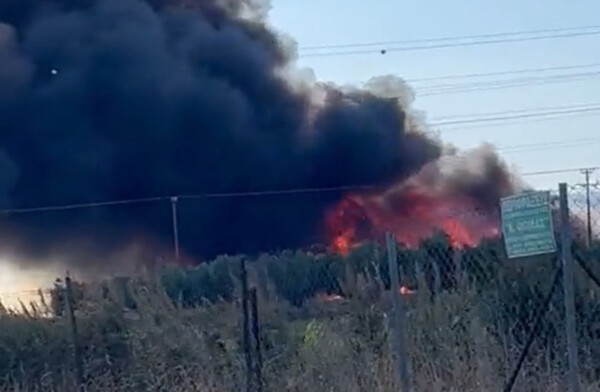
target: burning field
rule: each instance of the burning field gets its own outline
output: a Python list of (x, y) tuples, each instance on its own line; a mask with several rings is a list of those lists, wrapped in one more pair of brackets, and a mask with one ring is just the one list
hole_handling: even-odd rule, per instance
[[(0, 225), (0, 255), (25, 263), (42, 263), (50, 257), (83, 269), (105, 264), (143, 238), (149, 249), (169, 249), (173, 238), (168, 202), (129, 203), (109, 208), (62, 208), (83, 203), (195, 195), (181, 200), (179, 222), (182, 254), (194, 261), (225, 253), (252, 253), (305, 246), (318, 242), (332, 243), (341, 253), (388, 230), (408, 246), (437, 230), (445, 231), (456, 246), (469, 246), (498, 233), (496, 211), (498, 198), (515, 190), (515, 180), (490, 146), (461, 153), (434, 136), (422, 115), (412, 108), (413, 94), (403, 80), (394, 76), (377, 76), (363, 86), (348, 89), (306, 78), (296, 66), (294, 44), (268, 24), (265, 1), (92, 0), (77, 2), (62, 0), (0, 0), (0, 208), (17, 212), (23, 209), (52, 206), (60, 208), (22, 214), (8, 213)], [(334, 192), (259, 195), (264, 191), (347, 187), (370, 186), (366, 192)], [(207, 194), (256, 193), (248, 197), (202, 197)]]
[[(498, 202), (499, 198), (513, 191), (516, 186), (513, 179), (502, 168), (502, 164), (490, 151), (486, 152), (485, 147), (466, 156), (446, 156), (431, 164), (427, 165), (416, 175), (383, 190), (367, 191), (345, 195), (341, 201), (327, 212), (326, 224), (333, 248), (344, 254), (348, 253), (352, 248), (375, 238), (382, 238), (385, 232), (392, 233), (398, 242), (405, 246), (414, 248), (419, 246), (420, 242), (438, 232), (445, 232), (454, 248), (474, 247), (480, 243), (482, 239), (499, 237), (500, 229)], [(488, 188), (484, 189), (485, 183), (494, 178), (499, 182), (490, 182)], [(444, 169), (451, 169), (449, 174), (441, 174)]]
[(475, 247), (483, 238), (497, 238), (500, 233), (497, 211), (481, 211), (476, 207), (460, 200), (440, 198), (424, 193), (417, 189), (400, 190), (391, 190), (382, 194), (348, 194), (338, 205), (328, 212), (327, 222), (331, 235), (333, 249), (345, 255), (353, 248), (375, 238), (382, 238), (386, 232), (392, 233), (398, 242), (405, 246), (415, 248), (420, 242), (438, 232), (442, 232), (446, 234), (454, 248)]

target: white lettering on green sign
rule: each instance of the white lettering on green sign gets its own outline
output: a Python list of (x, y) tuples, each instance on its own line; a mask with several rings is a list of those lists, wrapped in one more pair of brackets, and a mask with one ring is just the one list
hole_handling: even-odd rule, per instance
[(502, 227), (507, 254), (509, 258), (525, 257), (556, 252), (556, 242), (554, 234), (549, 192), (531, 192), (505, 198), (501, 200)]

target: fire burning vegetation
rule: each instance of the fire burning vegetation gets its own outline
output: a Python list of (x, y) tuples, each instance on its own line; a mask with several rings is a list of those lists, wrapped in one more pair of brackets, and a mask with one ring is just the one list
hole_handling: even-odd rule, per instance
[[(187, 259), (200, 260), (226, 253), (253, 253), (306, 246), (325, 239), (343, 254), (360, 242), (390, 230), (401, 243), (412, 246), (437, 229), (447, 232), (455, 246), (471, 246), (484, 237), (498, 235), (494, 211), (500, 196), (513, 192), (514, 180), (492, 148), (486, 146), (460, 153), (433, 137), (422, 117), (412, 109), (413, 94), (401, 79), (393, 76), (376, 77), (360, 88), (346, 89), (307, 78), (295, 66), (294, 45), (268, 25), (265, 1), (93, 0), (77, 2), (62, 0), (0, 0), (0, 208), (13, 209), (162, 196), (370, 185), (379, 190), (354, 193), (336, 192), (262, 197), (205, 199), (180, 205), (180, 246)], [(140, 239), (166, 249), (172, 243), (169, 210), (160, 202), (144, 206), (125, 206), (96, 210), (75, 210), (7, 216), (0, 228), (0, 254), (16, 259), (44, 261), (49, 257), (59, 258), (74, 267), (101, 265)]]
[(362, 193), (348, 195), (327, 213), (327, 224), (334, 251), (347, 255), (352, 248), (375, 238), (382, 238), (385, 232), (391, 232), (398, 242), (408, 247), (418, 247), (420, 242), (437, 232), (443, 232), (447, 235), (451, 245), (456, 248), (475, 247), (482, 239), (498, 237), (500, 233), (498, 216), (496, 209), (482, 210), (472, 201), (466, 198), (456, 198), (439, 196), (428, 194), (422, 189), (401, 186), (400, 189), (393, 189), (380, 193)]

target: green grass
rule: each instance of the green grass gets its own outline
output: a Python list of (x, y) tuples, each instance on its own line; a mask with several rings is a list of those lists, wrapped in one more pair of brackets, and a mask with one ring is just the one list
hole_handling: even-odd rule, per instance
[[(186, 391), (218, 392), (244, 390), (245, 377), (241, 344), (241, 315), (239, 303), (221, 301), (185, 309), (174, 304), (154, 280), (142, 277), (131, 283), (130, 290), (138, 306), (136, 311), (125, 310), (118, 292), (110, 290), (108, 298), (103, 297), (99, 288), (87, 286), (77, 314), (78, 327), (88, 391)], [(397, 389), (394, 362), (390, 353), (389, 318), (389, 293), (380, 292), (377, 278), (362, 277), (344, 282), (344, 291), (349, 294), (347, 300), (328, 302), (312, 300), (300, 308), (294, 308), (270, 291), (267, 299), (260, 294), (261, 335), (263, 346), (265, 391), (389, 392)], [(411, 381), (416, 391), (439, 392), (462, 391), (501, 391), (523, 345), (508, 328), (500, 328), (494, 309), (489, 311), (491, 297), (482, 295), (475, 285), (466, 283), (455, 289), (445, 291), (432, 300), (425, 288), (406, 298), (407, 316), (407, 344)], [(0, 391), (76, 391), (71, 328), (67, 317), (51, 318), (43, 317), (43, 306), (26, 314), (3, 311), (0, 317)], [(564, 391), (564, 358), (560, 334), (551, 346), (534, 345), (514, 391)], [(600, 387), (588, 367), (593, 358), (582, 355), (583, 391), (600, 391)], [(555, 309), (549, 313), (549, 320), (560, 320), (560, 311)], [(584, 340), (580, 351), (585, 354), (594, 340)], [(239, 283), (233, 296), (239, 299)]]

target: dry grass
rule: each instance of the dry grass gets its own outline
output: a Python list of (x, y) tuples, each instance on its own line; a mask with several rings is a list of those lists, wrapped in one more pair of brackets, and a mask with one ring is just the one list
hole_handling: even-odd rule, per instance
[[(186, 391), (219, 392), (244, 390), (243, 360), (240, 347), (240, 313), (238, 304), (221, 302), (193, 309), (181, 309), (174, 305), (157, 286), (146, 282), (132, 286), (138, 307), (135, 312), (123, 310), (118, 298), (102, 299), (92, 290), (86, 293), (85, 305), (77, 314), (88, 391)], [(265, 391), (386, 392), (396, 390), (394, 364), (391, 358), (387, 325), (387, 306), (380, 301), (373, 301), (361, 295), (365, 282), (357, 284), (353, 299), (341, 302), (307, 304), (303, 309), (293, 309), (277, 300), (262, 301), (260, 312), (265, 361), (264, 365)], [(416, 391), (439, 392), (462, 391), (501, 391), (519, 350), (513, 342), (492, 335), (480, 311), (480, 300), (473, 289), (464, 288), (443, 293), (433, 301), (423, 291), (407, 299), (408, 345), (412, 381)], [(70, 328), (67, 318), (56, 319), (4, 312), (0, 317), (0, 385), (1, 391), (76, 391)], [(562, 391), (563, 370), (552, 365), (543, 366), (543, 350), (535, 349), (514, 391)], [(586, 383), (583, 391), (600, 391), (600, 386)]]

